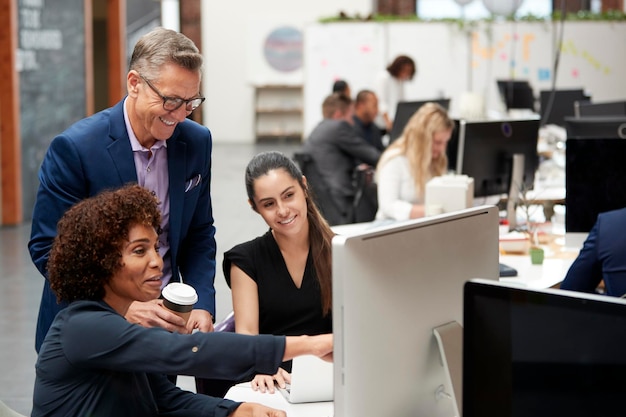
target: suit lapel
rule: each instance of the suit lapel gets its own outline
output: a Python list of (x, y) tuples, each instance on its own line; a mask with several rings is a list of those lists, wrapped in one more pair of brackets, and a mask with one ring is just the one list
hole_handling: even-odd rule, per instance
[(112, 108), (109, 125), (109, 135), (112, 140), (108, 147), (109, 154), (113, 165), (116, 169), (120, 179), (120, 185), (124, 185), (130, 182), (138, 182), (134, 159), (129, 137), (126, 129), (123, 112), (124, 99)]
[(187, 172), (187, 144), (177, 136), (179, 132), (176, 128), (173, 137), (167, 140), (168, 163), (169, 188), (170, 202), (170, 215), (169, 219), (170, 225), (169, 231), (170, 245), (173, 257), (177, 256), (177, 249), (179, 245), (182, 222), (184, 199), (184, 191)]

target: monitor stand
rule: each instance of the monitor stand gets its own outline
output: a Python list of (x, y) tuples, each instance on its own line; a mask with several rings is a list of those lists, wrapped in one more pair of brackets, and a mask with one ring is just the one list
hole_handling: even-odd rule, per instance
[(516, 208), (523, 187), (524, 163), (524, 154), (513, 154), (513, 162), (511, 172), (511, 178), (509, 192), (507, 200), (507, 218), (510, 230), (517, 228), (517, 221)]
[[(458, 322), (453, 321), (433, 329), (438, 346), (446, 380), (447, 387), (439, 387), (436, 393), (438, 401), (443, 396), (447, 397), (452, 399), (455, 416), (461, 416), (462, 404), (462, 381), (463, 339), (463, 328)], [(446, 393), (446, 388), (452, 392)]]

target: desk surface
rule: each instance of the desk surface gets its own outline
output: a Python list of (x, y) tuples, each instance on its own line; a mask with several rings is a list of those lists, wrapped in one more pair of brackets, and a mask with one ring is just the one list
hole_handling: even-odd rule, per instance
[(332, 417), (334, 413), (334, 402), (318, 402), (312, 403), (292, 404), (287, 401), (280, 392), (276, 391), (274, 394), (264, 393), (252, 390), (249, 382), (245, 382), (234, 386), (226, 393), (225, 398), (241, 402), (252, 402), (259, 403), (272, 408), (284, 410), (289, 417)]
[(568, 259), (558, 258), (546, 258), (542, 265), (532, 265), (530, 259), (530, 255), (500, 255), (500, 262), (516, 269), (518, 272), (518, 277), (502, 277), (498, 280), (502, 282), (518, 284), (527, 288), (540, 289), (548, 288), (557, 286), (564, 278), (575, 258)]
[(529, 288), (540, 289), (544, 288), (557, 287), (565, 277), (571, 265), (577, 257), (579, 251), (579, 247), (565, 247), (563, 237), (551, 236), (548, 242), (541, 245), (545, 251), (545, 258), (542, 265), (534, 265), (532, 264), (528, 253), (514, 254), (501, 254), (499, 258), (500, 263), (513, 267), (518, 271), (518, 277), (501, 277), (500, 282), (516, 283)]

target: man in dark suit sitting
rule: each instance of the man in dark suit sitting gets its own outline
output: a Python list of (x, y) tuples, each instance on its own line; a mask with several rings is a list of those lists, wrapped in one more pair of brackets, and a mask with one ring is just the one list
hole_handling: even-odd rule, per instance
[(626, 208), (600, 213), (577, 258), (571, 266), (560, 288), (570, 290), (591, 293), (595, 293), (602, 280), (604, 283), (604, 291), (606, 295), (620, 297), (626, 294), (626, 235), (623, 231), (626, 226)]
[(358, 135), (364, 139), (368, 143), (380, 151), (384, 151), (385, 147), (382, 140), (383, 133), (374, 121), (378, 115), (379, 111), (378, 106), (378, 99), (375, 93), (369, 90), (362, 90), (357, 94), (355, 102), (355, 109), (353, 117), (354, 124), (354, 128)]
[(353, 106), (349, 97), (335, 93), (325, 99), (322, 106), (323, 119), (313, 130), (304, 145), (303, 150), (311, 155), (317, 167), (337, 206), (347, 215), (351, 212), (356, 190), (353, 181), (353, 172), (360, 162), (375, 166), (380, 156), (381, 151), (372, 146), (358, 136), (352, 125)]

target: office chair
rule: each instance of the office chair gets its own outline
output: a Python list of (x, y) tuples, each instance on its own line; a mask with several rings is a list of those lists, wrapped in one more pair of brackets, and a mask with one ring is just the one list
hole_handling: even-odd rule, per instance
[(310, 154), (301, 151), (294, 153), (293, 158), (299, 166), (303, 174), (306, 178), (311, 197), (315, 202), (323, 216), (330, 225), (337, 225), (349, 223), (351, 219), (351, 213), (345, 213), (334, 199), (330, 192), (330, 189), (321, 175), (314, 160)]
[(235, 324), (234, 311), (232, 311), (220, 322), (215, 324), (214, 328), (214, 332), (235, 332)]
[(378, 208), (377, 193), (377, 186), (374, 180), (374, 175), (375, 171), (373, 167), (369, 166), (359, 165), (355, 170), (354, 175), (355, 191), (356, 189), (353, 205), (353, 212), (352, 221), (357, 223), (374, 221)]

